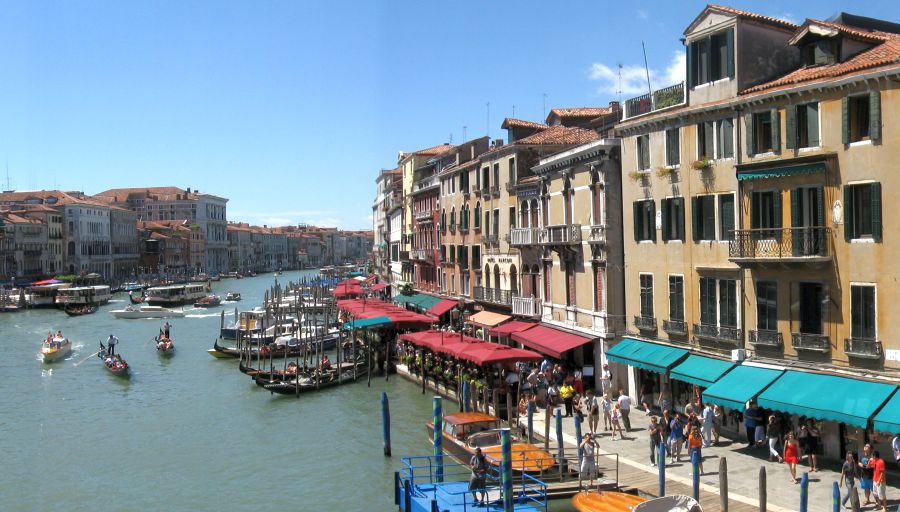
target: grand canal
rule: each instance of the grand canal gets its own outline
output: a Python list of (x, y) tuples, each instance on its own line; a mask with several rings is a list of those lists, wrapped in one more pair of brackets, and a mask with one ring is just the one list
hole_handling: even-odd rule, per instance
[[(400, 455), (430, 453), (423, 426), (431, 413), (431, 398), (415, 386), (396, 377), (374, 379), (368, 389), (365, 382), (296, 397), (271, 396), (238, 371), (236, 361), (214, 359), (206, 353), (218, 332), (220, 311), (257, 306), (276, 278), (270, 274), (253, 278), (213, 283), (214, 293), (241, 292), (244, 301), (209, 310), (186, 308), (187, 317), (170, 320), (178, 352), (172, 359), (159, 358), (152, 342), (163, 320), (115, 320), (108, 310), (124, 307), (128, 297), (121, 293), (94, 315), (69, 317), (57, 310), (36, 310), (0, 315), (0, 341), (6, 352), (0, 360), (0, 509), (7, 511), (56, 510), (79, 511), (112, 510), (393, 510), (392, 474), (400, 465)], [(111, 332), (120, 338), (119, 350), (132, 366), (131, 380), (118, 379), (105, 372), (98, 357), (89, 357)], [(37, 355), (43, 335), (61, 329), (77, 349), (67, 361), (43, 365)], [(394, 458), (382, 457), (379, 397), (386, 390), (391, 401)], [(298, 280), (306, 273), (286, 272), (279, 281)]]

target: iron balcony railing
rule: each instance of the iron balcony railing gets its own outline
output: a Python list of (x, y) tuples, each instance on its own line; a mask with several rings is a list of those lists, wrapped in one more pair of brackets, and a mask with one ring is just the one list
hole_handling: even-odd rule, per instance
[(729, 243), (729, 257), (732, 261), (815, 260), (823, 260), (831, 258), (832, 246), (832, 229), (827, 227), (799, 227), (801, 228), (758, 229), (734, 230), (734, 237)]
[(414, 217), (416, 221), (431, 220), (433, 217), (433, 212), (429, 211), (419, 211), (421, 212), (416, 212), (414, 213)]
[(873, 338), (846, 338), (844, 341), (844, 350), (847, 355), (860, 358), (879, 359), (883, 356), (883, 350), (881, 342)]
[(831, 349), (831, 345), (829, 336), (820, 334), (800, 333), (792, 333), (792, 344), (794, 349), (800, 351), (809, 351), (825, 353), (829, 352)]
[(489, 186), (485, 186), (484, 188), (483, 186), (481, 193), (483, 197), (490, 197), (491, 192), (491, 188)]
[(412, 249), (409, 254), (410, 259), (415, 260), (425, 260), (430, 252), (425, 249)]
[(687, 335), (687, 323), (682, 320), (663, 320), (663, 330), (669, 334), (680, 335)]
[(538, 242), (538, 238), (539, 228), (513, 228), (510, 233), (510, 244), (514, 246), (536, 245)]
[(499, 236), (496, 234), (487, 234), (482, 236), (482, 242), (487, 245), (498, 245), (499, 243)]
[(504, 290), (497, 288), (491, 288), (480, 286), (476, 286), (474, 289), (474, 300), (509, 306), (512, 302), (512, 292), (509, 290)]
[(693, 333), (698, 338), (706, 339), (724, 343), (739, 344), (743, 339), (743, 330), (738, 328), (706, 324), (693, 324)]
[(683, 82), (670, 86), (625, 101), (625, 119), (631, 118), (685, 103), (685, 98), (684, 81)]
[(655, 331), (657, 328), (657, 322), (655, 317), (649, 317), (636, 315), (634, 318), (634, 324), (637, 329), (641, 331)]
[(549, 226), (541, 230), (539, 234), (539, 242), (544, 245), (553, 245), (576, 244), (582, 242), (581, 224), (563, 224), (559, 225)]
[(514, 296), (512, 299), (512, 313), (515, 315), (529, 317), (536, 317), (541, 316), (542, 310), (541, 299), (534, 297), (520, 297)]
[(783, 346), (783, 337), (781, 332), (768, 330), (752, 330), (748, 332), (750, 336), (749, 343), (755, 346), (772, 347), (779, 347)]

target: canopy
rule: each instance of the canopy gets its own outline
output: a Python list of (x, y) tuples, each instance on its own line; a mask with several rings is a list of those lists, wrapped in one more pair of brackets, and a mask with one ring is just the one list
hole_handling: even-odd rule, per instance
[(458, 302), (454, 300), (446, 299), (441, 301), (427, 309), (427, 312), (436, 316), (440, 316), (444, 314), (454, 308), (458, 306)]
[(670, 374), (671, 378), (708, 388), (735, 366), (731, 361), (727, 361), (691, 354), (683, 361), (672, 369)]
[(793, 165), (757, 170), (739, 170), (737, 174), (737, 179), (741, 181), (753, 179), (762, 179), (773, 178), (796, 175), (818, 173), (823, 173), (827, 170), (824, 162), (816, 162), (818, 163)]
[(409, 311), (399, 306), (376, 299), (368, 298), (370, 299), (360, 299), (338, 300), (337, 303), (339, 310), (348, 313), (357, 319), (365, 319), (386, 316), (398, 327), (403, 328), (418, 328), (431, 325), (434, 319), (424, 315)]
[(426, 310), (439, 303), (442, 299), (431, 295), (419, 293), (415, 293), (408, 295), (401, 293), (393, 297), (394, 302), (402, 304), (410, 304), (422, 310)]
[(512, 339), (528, 347), (560, 360), (562, 357), (562, 353), (581, 346), (592, 341), (594, 338), (570, 333), (547, 326), (543, 325), (538, 325), (526, 330), (513, 333)]
[(539, 361), (544, 357), (536, 352), (488, 342), (469, 346), (458, 357), (468, 360), (478, 365), (524, 361)]
[(503, 324), (496, 328), (490, 329), (489, 334), (492, 336), (510, 336), (511, 334), (529, 329), (538, 325), (537, 323), (514, 320), (510, 322)]
[(488, 311), (481, 311), (468, 317), (467, 322), (489, 328), (511, 319), (510, 316), (505, 315)]
[(374, 292), (379, 291), (390, 286), (386, 283), (378, 283), (374, 285), (372, 285), (369, 289), (369, 291)]
[(669, 369), (688, 355), (688, 350), (625, 337), (617, 344), (605, 352), (608, 360), (658, 373), (666, 373)]
[(430, 330), (421, 332), (402, 334), (399, 339), (431, 350), (435, 352), (442, 353), (480, 365), (521, 361), (538, 361), (543, 357), (534, 351), (514, 348), (494, 343), (484, 342), (476, 338), (464, 336), (461, 341), (457, 333)]
[(749, 400), (754, 399), (783, 373), (783, 370), (778, 370), (741, 365), (735, 368), (703, 392), (703, 400), (742, 411), (745, 409), (745, 405)]
[(845, 423), (863, 428), (867, 427), (868, 420), (885, 402), (896, 389), (894, 385), (836, 376), (797, 371), (788, 371), (780, 377), (759, 396), (758, 402), (761, 407), (819, 419)]
[(879, 432), (890, 433), (900, 436), (900, 387), (881, 409), (881, 410), (873, 419), (874, 430)]
[(31, 283), (31, 286), (39, 286), (64, 283), (65, 281), (54, 279), (48, 279), (44, 280), (38, 281)]
[(367, 329), (367, 328), (383, 326), (393, 324), (390, 318), (386, 316), (378, 316), (376, 317), (361, 319), (355, 319), (344, 323), (343, 328), (346, 330)]

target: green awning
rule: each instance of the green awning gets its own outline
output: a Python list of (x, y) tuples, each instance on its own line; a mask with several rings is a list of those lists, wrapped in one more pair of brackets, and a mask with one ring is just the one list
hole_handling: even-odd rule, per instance
[(755, 398), (774, 381), (783, 374), (783, 370), (777, 370), (741, 365), (731, 370), (703, 392), (703, 400), (741, 411), (745, 409), (746, 402)]
[(845, 423), (866, 429), (868, 420), (885, 402), (896, 389), (895, 385), (858, 380), (850, 378), (797, 371), (787, 371), (759, 396), (758, 402), (761, 407), (819, 419)]
[(899, 388), (876, 415), (873, 420), (874, 430), (880, 432), (900, 435), (900, 388)]
[(787, 166), (782, 167), (749, 171), (741, 172), (737, 172), (737, 180), (763, 179), (805, 174), (820, 173), (824, 173), (826, 169), (824, 161), (816, 163)]
[(346, 330), (354, 330), (389, 325), (393, 323), (387, 316), (372, 317), (374, 318), (352, 320), (344, 323), (343, 328)]
[(735, 366), (734, 362), (691, 354), (686, 359), (671, 370), (671, 378), (708, 388)]
[(394, 302), (401, 304), (410, 304), (421, 310), (427, 310), (442, 300), (441, 298), (426, 294), (418, 293), (407, 295), (401, 293), (393, 297)]
[(688, 350), (639, 340), (625, 337), (616, 345), (606, 351), (606, 357), (611, 361), (659, 373), (665, 373), (688, 354)]

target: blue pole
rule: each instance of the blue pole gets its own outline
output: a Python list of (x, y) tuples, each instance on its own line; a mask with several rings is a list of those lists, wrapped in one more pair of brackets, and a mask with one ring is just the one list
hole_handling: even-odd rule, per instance
[(501, 481), (503, 505), (504, 512), (513, 512), (514, 506), (512, 470), (511, 443), (510, 428), (503, 428), (501, 431)]
[(808, 489), (809, 479), (808, 472), (804, 472), (801, 478), (800, 485), (800, 503), (799, 512), (808, 512)]
[(582, 421), (581, 417), (576, 415), (574, 419), (575, 427), (576, 441), (578, 446), (578, 450), (579, 468), (583, 457), (583, 451), (581, 447), (582, 440), (582, 436), (581, 425)]
[(699, 467), (700, 459), (698, 452), (694, 450), (691, 454), (692, 473), (693, 493), (693, 498), (699, 502), (700, 497), (699, 496), (700, 492), (699, 485), (700, 481), (699, 476)]
[(666, 468), (665, 459), (665, 444), (660, 442), (656, 455), (657, 460), (659, 483), (658, 481), (659, 493), (659, 497), (662, 497), (666, 495), (665, 478), (665, 466)]
[(442, 404), (440, 396), (433, 396), (433, 415), (434, 431), (433, 444), (435, 463), (436, 467), (435, 472), (435, 481), (439, 483), (443, 482), (443, 470), (442, 447)]
[(564, 446), (563, 439), (562, 422), (562, 418), (560, 409), (557, 409), (555, 418), (556, 420), (556, 432), (558, 447), (558, 462), (562, 468), (564, 460)]
[(832, 497), (832, 512), (840, 512), (840, 489), (837, 481), (833, 482)]
[(462, 402), (462, 408), (463, 412), (469, 412), (470, 408), (469, 407), (469, 383), (467, 380), (463, 380), (462, 387), (462, 395), (463, 393)]
[(383, 428), (384, 455), (390, 457), (391, 453), (390, 424), (390, 418), (389, 401), (386, 392), (382, 392), (381, 397)]
[(528, 443), (533, 444), (534, 442), (534, 430), (533, 423), (534, 405), (533, 401), (529, 400), (527, 408), (527, 419), (528, 439)]

